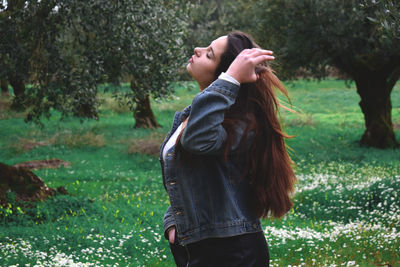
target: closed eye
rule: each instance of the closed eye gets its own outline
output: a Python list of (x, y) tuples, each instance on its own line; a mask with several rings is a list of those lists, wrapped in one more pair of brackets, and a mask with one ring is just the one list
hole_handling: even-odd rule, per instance
[(212, 47), (213, 46), (210, 46), (210, 50), (213, 56), (213, 58), (216, 58), (214, 51)]

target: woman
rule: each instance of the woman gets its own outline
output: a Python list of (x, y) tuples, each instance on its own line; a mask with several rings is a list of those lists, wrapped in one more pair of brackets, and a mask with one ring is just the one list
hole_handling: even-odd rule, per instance
[(260, 222), (260, 217), (280, 217), (290, 210), (292, 204), (289, 197), (292, 191), (296, 178), (291, 167), (291, 161), (285, 149), (284, 138), (277, 116), (278, 102), (274, 92), (275, 87), (287, 95), (280, 82), (268, 66), (267, 61), (273, 60), (272, 52), (260, 49), (248, 35), (240, 32), (234, 32), (214, 40), (207, 48), (196, 48), (187, 66), (188, 73), (198, 82), (201, 91), (193, 100), (192, 104), (183, 111), (175, 114), (172, 129), (161, 146), (161, 161), (164, 185), (169, 195), (171, 205), (167, 209), (164, 218), (164, 230), (177, 266), (268, 266), (269, 262), (268, 248)]

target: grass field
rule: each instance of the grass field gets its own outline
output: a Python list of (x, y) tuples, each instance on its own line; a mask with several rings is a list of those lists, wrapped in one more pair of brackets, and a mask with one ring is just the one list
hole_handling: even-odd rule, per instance
[[(71, 163), (70, 168), (44, 169), (33, 171), (51, 187), (65, 186), (71, 196), (57, 196), (28, 210), (17, 210), (15, 205), (10, 209), (14, 211), (11, 215), (3, 207), (0, 218), (0, 266), (174, 266), (167, 242), (163, 237), (162, 219), (169, 202), (168, 197), (163, 188), (158, 156), (140, 153), (154, 150), (169, 130), (174, 112), (187, 106), (199, 89), (192, 83), (181, 83), (176, 86), (176, 94), (169, 100), (152, 103), (158, 122), (163, 126), (157, 130), (134, 129), (132, 114), (127, 108), (118, 106), (108, 94), (103, 94), (99, 121), (81, 121), (75, 118), (68, 118), (60, 122), (57, 112), (50, 120), (44, 122), (44, 128), (24, 123), (22, 114), (7, 111), (7, 100), (1, 99), (0, 112), (0, 162), (11, 165), (24, 161), (55, 158), (63, 159)], [(288, 85), (293, 107), (299, 114), (282, 113), (282, 120), (288, 133), (297, 137), (288, 140), (299, 181), (296, 188), (293, 210), (281, 220), (262, 220), (269, 246), (272, 266), (400, 266), (400, 150), (382, 150), (358, 146), (358, 142), (364, 130), (363, 116), (358, 105), (359, 99), (353, 84), (348, 89), (343, 81), (329, 80), (321, 82), (299, 81)], [(392, 93), (392, 114), (397, 140), (400, 140), (400, 82)]]

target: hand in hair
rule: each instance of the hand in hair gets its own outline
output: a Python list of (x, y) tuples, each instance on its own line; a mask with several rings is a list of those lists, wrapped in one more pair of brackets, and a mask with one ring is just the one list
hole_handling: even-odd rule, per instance
[(231, 64), (226, 72), (226, 73), (230, 75), (234, 78), (240, 83), (252, 83), (257, 81), (257, 75), (255, 72), (255, 67), (259, 64), (265, 61), (270, 61), (274, 60), (274, 56), (272, 56), (273, 52), (268, 50), (265, 50), (257, 48), (253, 48), (251, 49), (245, 49), (239, 53), (235, 60)]

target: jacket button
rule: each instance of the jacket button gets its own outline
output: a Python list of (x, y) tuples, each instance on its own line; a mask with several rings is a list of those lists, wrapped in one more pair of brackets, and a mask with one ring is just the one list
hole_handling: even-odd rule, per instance
[(182, 215), (183, 213), (183, 211), (180, 211), (176, 212), (176, 215)]
[(172, 153), (167, 153), (168, 158), (169, 157), (172, 156)]
[(170, 182), (169, 185), (171, 185), (171, 186), (176, 184), (178, 182)]

